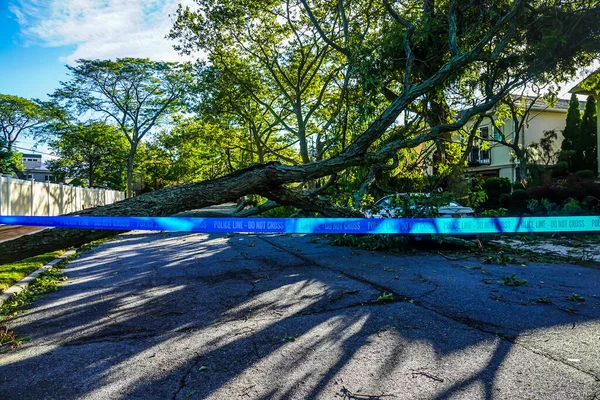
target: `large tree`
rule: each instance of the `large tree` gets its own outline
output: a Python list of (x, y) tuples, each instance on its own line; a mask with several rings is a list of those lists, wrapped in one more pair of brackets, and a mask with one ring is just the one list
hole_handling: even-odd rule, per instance
[[(590, 64), (600, 50), (600, 34), (597, 23), (600, 16), (600, 8), (588, 1), (527, 0), (426, 2), (414, 1), (397, 2), (349, 1), (301, 0), (298, 15), (306, 26), (318, 33), (320, 44), (328, 45), (328, 51), (343, 55), (326, 67), (355, 67), (360, 71), (353, 79), (357, 88), (385, 87), (394, 94), (379, 97), (383, 112), (364, 114), (365, 129), (355, 134), (352, 141), (321, 160), (295, 165), (275, 163), (253, 166), (217, 179), (167, 188), (108, 206), (82, 212), (86, 215), (166, 215), (234, 200), (245, 194), (259, 194), (279, 204), (292, 205), (328, 216), (361, 215), (358, 211), (337, 207), (320, 195), (323, 189), (305, 184), (329, 176), (326, 188), (341, 174), (353, 167), (390, 167), (397, 163), (399, 150), (442, 139), (448, 133), (461, 128), (470, 120), (487, 111), (512, 90), (525, 84), (554, 79), (562, 80), (573, 74), (579, 66)], [(0, 246), (0, 262), (67, 245), (73, 245), (109, 234), (101, 231), (72, 231), (57, 229)], [(260, 1), (260, 8), (254, 0), (241, 0), (227, 5), (220, 17), (229, 19), (231, 24), (247, 22), (243, 29), (251, 29), (256, 11), (269, 12), (268, 6), (282, 6), (283, 0)], [(183, 45), (194, 50), (203, 37), (196, 33), (196, 21), (205, 15), (181, 8), (173, 35), (181, 39)], [(422, 111), (437, 109), (446, 93), (453, 107), (461, 106), (461, 113), (445, 112), (440, 119)], [(433, 46), (440, 53), (437, 65), (433, 69), (428, 60), (417, 56), (419, 48)], [(370, 74), (368, 66), (376, 61), (385, 67), (379, 75)], [(383, 33), (395, 28), (399, 34), (392, 40)], [(399, 50), (388, 54), (381, 50), (393, 47)], [(210, 0), (196, 0), (201, 5)]]
[[(580, 139), (581, 117), (579, 98), (574, 94), (572, 94), (569, 102), (566, 121), (566, 125), (563, 131), (563, 141), (561, 147), (562, 151), (576, 153), (578, 148), (580, 147)], [(578, 156), (582, 157), (582, 153)], [(576, 154), (575, 157), (570, 158), (577, 158)]]
[(100, 122), (93, 122), (89, 123), (74, 123), (55, 130), (53, 137), (48, 144), (59, 158), (48, 162), (49, 169), (59, 172), (71, 178), (79, 178), (87, 182), (90, 187), (97, 185), (105, 186), (117, 190), (123, 190), (124, 174), (125, 170), (124, 166), (128, 153), (128, 142), (115, 126)]
[(35, 136), (37, 132), (43, 128), (44, 124), (51, 120), (55, 114), (56, 110), (48, 103), (36, 99), (32, 100), (16, 96), (4, 94), (0, 94), (0, 137), (4, 140), (7, 151), (12, 151), (15, 142), (22, 136)]
[(109, 120), (118, 127), (129, 143), (129, 154), (127, 160), (127, 194), (129, 198), (132, 194), (132, 183), (135, 157), (139, 144), (152, 130), (172, 113), (181, 111), (192, 81), (189, 65), (169, 62), (158, 62), (145, 59), (124, 58), (115, 60), (78, 60), (76, 66), (68, 66), (72, 80), (63, 83), (61, 88), (55, 91), (52, 97), (69, 108), (83, 114), (88, 113), (89, 117), (101, 120)]

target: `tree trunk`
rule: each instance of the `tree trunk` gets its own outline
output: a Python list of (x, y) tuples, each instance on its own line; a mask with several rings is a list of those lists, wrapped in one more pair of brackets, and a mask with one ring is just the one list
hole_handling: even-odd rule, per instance
[(127, 162), (127, 177), (126, 181), (127, 189), (127, 198), (131, 198), (133, 193), (133, 187), (132, 189), (133, 181), (133, 170), (134, 160), (137, 148), (137, 143), (133, 142), (131, 146)]
[[(301, 166), (288, 166), (276, 163), (253, 166), (218, 179), (174, 186), (130, 198), (107, 206), (83, 210), (73, 215), (98, 216), (167, 216), (181, 212), (237, 200), (243, 195), (255, 193), (270, 197), (270, 192), (279, 204), (298, 204), (306, 206), (308, 210), (319, 211), (327, 217), (360, 216), (355, 211), (334, 206), (316, 196), (302, 196), (299, 192), (285, 190), (281, 185), (327, 176), (351, 166), (365, 162), (365, 156), (337, 157), (337, 158)], [(77, 246), (95, 240), (111, 236), (119, 231), (83, 229), (63, 229), (48, 229), (35, 234), (0, 243), (0, 264), (11, 262), (47, 252)]]

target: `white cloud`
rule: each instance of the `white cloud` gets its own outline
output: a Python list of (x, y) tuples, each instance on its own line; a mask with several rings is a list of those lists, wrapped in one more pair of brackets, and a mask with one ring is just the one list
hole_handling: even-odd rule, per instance
[(154, 60), (179, 61), (183, 59), (172, 47), (173, 43), (165, 38), (172, 26), (175, 12), (179, 3), (190, 4), (191, 0), (13, 0), (8, 8), (15, 15), (23, 33), (30, 42), (49, 47), (74, 46), (75, 50), (64, 57), (63, 61), (72, 64), (78, 59), (112, 59), (120, 57), (146, 57)]

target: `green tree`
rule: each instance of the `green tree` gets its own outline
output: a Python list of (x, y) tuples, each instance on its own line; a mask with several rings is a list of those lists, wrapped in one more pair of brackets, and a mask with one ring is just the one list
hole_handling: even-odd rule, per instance
[(561, 147), (563, 151), (569, 151), (576, 152), (579, 147), (581, 121), (580, 104), (576, 95), (572, 93), (569, 103), (567, 114), (566, 125), (563, 131), (563, 141)]
[[(525, 83), (536, 84), (565, 80), (581, 65), (591, 62), (593, 52), (598, 50), (593, 19), (598, 16), (598, 10), (582, 0), (565, 4), (550, 0), (532, 3), (526, 0), (486, 2), (474, 5), (465, 1), (424, 2), (415, 0), (403, 2), (339, 1), (335, 4), (322, 0), (272, 0), (264, 2), (196, 0), (196, 8), (180, 8), (171, 37), (180, 41), (179, 49), (189, 54), (199, 50), (208, 53), (209, 62), (233, 76), (232, 82), (246, 88), (251, 87), (246, 77), (267, 89), (253, 96), (257, 103), (271, 107), (270, 115), (279, 121), (278, 128), (291, 133), (297, 139), (301, 158), (304, 163), (337, 154), (356, 154), (369, 148), (381, 150), (381, 160), (368, 164), (361, 189), (370, 186), (378, 170), (385, 169), (413, 137), (412, 146), (429, 142), (438, 148), (440, 164), (463, 164), (460, 152), (452, 147), (452, 133), (464, 125), (464, 119), (483, 113), (511, 91)], [(305, 92), (296, 77), (316, 77)], [(349, 126), (353, 131), (340, 134), (334, 129)], [(583, 47), (578, 37), (590, 38)], [(574, 27), (566, 36), (564, 26)], [(325, 110), (332, 110), (330, 119), (326, 114)], [(334, 128), (326, 130), (329, 120)], [(305, 116), (311, 117), (304, 126)]]
[(53, 118), (55, 110), (50, 103), (41, 101), (36, 99), (32, 100), (27, 99), (17, 96), (0, 94), (0, 136), (3, 140), (8, 151), (12, 151), (15, 142), (22, 136), (34, 136), (43, 129), (45, 123), (49, 122)]
[(12, 174), (17, 172), (22, 169), (20, 162), (20, 153), (9, 150), (6, 140), (0, 136), (0, 174)]
[(79, 123), (69, 126), (58, 131), (55, 138), (48, 143), (59, 158), (48, 162), (49, 167), (52, 171), (59, 172), (68, 177), (80, 179), (86, 181), (88, 186), (102, 185), (119, 191), (124, 189), (125, 162), (128, 155), (128, 143), (117, 127), (101, 122), (92, 122), (87, 124)]
[(597, 106), (595, 98), (592, 96), (588, 96), (580, 126), (580, 135), (581, 151), (583, 154), (582, 165), (582, 169), (592, 170), (595, 174), (598, 170), (597, 149)]
[(79, 60), (75, 66), (68, 66), (72, 80), (62, 83), (62, 87), (55, 92), (52, 97), (69, 108), (82, 114), (89, 112), (92, 117), (98, 116), (98, 120), (109, 119), (118, 127), (129, 143), (129, 153), (127, 159), (127, 196), (132, 196), (132, 184), (135, 156), (140, 143), (156, 126), (165, 121), (170, 114), (183, 111), (184, 103), (192, 81), (189, 64), (151, 61), (147, 59), (124, 58), (115, 60)]
[[(360, 216), (360, 212), (335, 205), (322, 193), (325, 188), (334, 188), (338, 177), (353, 169), (368, 169), (367, 182), (375, 166), (393, 165), (398, 162), (398, 151), (441, 141), (447, 133), (460, 129), (475, 117), (483, 115), (511, 91), (527, 83), (534, 84), (553, 80), (564, 81), (573, 75), (579, 67), (590, 65), (600, 52), (597, 22), (600, 18), (600, 10), (596, 1), (520, 0), (479, 1), (461, 0), (428, 1), (410, 0), (400, 2), (360, 0), (300, 0), (301, 7), (296, 8), (297, 27), (317, 31), (319, 45), (327, 44), (330, 57), (322, 64), (323, 70), (357, 71), (349, 82), (347, 110), (353, 113), (368, 101), (371, 112), (363, 112), (346, 147), (340, 144), (316, 161), (295, 165), (272, 163), (257, 165), (208, 181), (165, 188), (113, 206), (87, 211), (85, 215), (166, 215), (235, 200), (246, 194), (257, 194), (281, 205), (289, 205), (327, 216)], [(268, 13), (292, 0), (239, 0), (233, 1), (195, 0), (198, 5), (210, 4), (223, 7), (211, 15), (189, 9), (180, 8), (173, 36), (181, 40), (183, 47), (196, 51), (204, 39), (202, 19), (205, 24), (230, 24), (245, 32), (259, 21), (255, 13)], [(0, 243), (0, 263), (37, 252), (66, 247), (110, 234), (106, 232), (67, 231), (57, 229), (22, 240), (12, 240), (9, 245)], [(446, 99), (450, 111), (437, 120), (423, 111), (428, 106), (434, 113), (433, 102), (423, 102), (429, 96), (435, 99)], [(417, 55), (417, 49), (435, 45), (440, 64), (427, 68), (430, 60)], [(236, 38), (217, 27), (216, 32), (226, 44)], [(390, 66), (379, 75), (370, 74), (369, 66)], [(387, 96), (379, 93), (385, 86), (395, 94)], [(392, 47), (400, 50), (385, 56), (383, 50)], [(286, 49), (287, 37), (274, 50)], [(383, 34), (393, 30), (399, 33), (393, 38)], [(361, 93), (377, 93), (378, 98), (365, 96)], [(311, 105), (318, 103), (318, 97), (312, 97)], [(276, 22), (282, 18), (273, 12)], [(360, 95), (353, 98), (354, 88)], [(284, 106), (273, 111), (285, 111)], [(326, 178), (323, 186), (316, 186)]]
[[(274, 133), (278, 135), (280, 141), (296, 144), (299, 160), (303, 163), (321, 159), (340, 133), (339, 127), (349, 127), (333, 123), (341, 115), (349, 88), (350, 72), (346, 63), (347, 55), (338, 53), (321, 39), (317, 27), (309, 23), (301, 3), (297, 1), (272, 1), (247, 3), (230, 0), (218, 2), (199, 0), (195, 11), (180, 9), (180, 16), (171, 34), (171, 38), (180, 39), (193, 35), (196, 39), (192, 41), (182, 40), (179, 48), (185, 52), (200, 51), (207, 52), (210, 66), (220, 82), (218, 99), (221, 105), (234, 93), (241, 94), (240, 102), (234, 100), (228, 107), (230, 112), (237, 115), (252, 138), (253, 151), (259, 160), (270, 148), (261, 137)], [(251, 125), (250, 120), (265, 123), (260, 127)], [(343, 28), (339, 26), (334, 29), (342, 35)], [(364, 20), (363, 16), (355, 20), (356, 24)], [(287, 158), (285, 162), (298, 162)]]

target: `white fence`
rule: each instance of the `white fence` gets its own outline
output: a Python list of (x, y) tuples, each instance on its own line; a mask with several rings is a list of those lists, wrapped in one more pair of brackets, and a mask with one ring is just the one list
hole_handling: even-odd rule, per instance
[(22, 180), (0, 175), (0, 215), (41, 216), (52, 216), (66, 214), (88, 208), (110, 204), (125, 199), (124, 192), (102, 189), (85, 188), (47, 182), (37, 182), (33, 180)]

